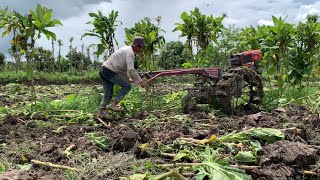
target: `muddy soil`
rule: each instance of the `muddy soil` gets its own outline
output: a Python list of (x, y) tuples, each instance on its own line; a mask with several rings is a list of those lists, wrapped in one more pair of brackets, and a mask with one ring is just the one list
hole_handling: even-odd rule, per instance
[[(143, 113), (135, 118), (125, 118), (119, 119), (101, 118), (108, 124), (108, 128), (97, 121), (100, 126), (91, 125), (87, 123), (69, 123), (65, 121), (57, 121), (46, 116), (39, 115), (31, 117), (22, 113), (8, 116), (0, 119), (0, 160), (19, 165), (31, 164), (32, 159), (73, 167), (84, 168), (80, 175), (89, 179), (116, 179), (121, 176), (127, 177), (134, 173), (133, 166), (141, 162), (143, 167), (146, 161), (153, 161), (158, 162), (160, 158), (156, 156), (147, 156), (136, 150), (137, 146), (144, 143), (157, 142), (163, 144), (170, 144), (180, 137), (187, 137), (197, 139), (209, 138), (213, 134), (221, 137), (234, 131), (240, 131), (256, 127), (265, 127), (281, 129), (285, 129), (286, 141), (282, 141), (272, 144), (262, 142), (263, 150), (259, 160), (259, 169), (247, 171), (254, 179), (320, 179), (318, 176), (305, 174), (302, 170), (310, 170), (317, 173), (319, 168), (320, 126), (320, 114), (314, 114), (300, 106), (292, 105), (285, 109), (276, 109), (270, 112), (260, 112), (253, 114), (241, 116), (232, 116), (224, 117), (214, 116), (204, 112), (194, 112), (188, 115), (178, 114), (179, 117), (172, 117), (162, 113), (153, 113), (157, 119), (152, 121), (144, 119), (149, 115)], [(0, 174), (0, 180), (5, 179), (71, 179), (66, 171), (37, 165), (32, 165), (28, 171), (12, 170)], [(80, 85), (69, 85), (62, 87), (50, 86), (37, 89), (38, 94), (46, 94), (49, 98), (57, 99), (76, 92)], [(12, 107), (17, 104), (22, 105), (29, 100), (25, 95), (29, 89), (23, 89), (19, 92), (11, 94), (0, 93), (0, 106)], [(108, 144), (104, 151), (86, 137), (86, 133), (100, 132), (108, 138)], [(180, 86), (169, 89), (163, 86), (165, 94), (180, 88)], [(0, 85), (0, 92), (5, 92), (5, 87)], [(71, 147), (71, 154), (64, 152)], [(159, 84), (157, 88), (161, 88), (163, 84)]]
[[(66, 126), (61, 133), (55, 132), (57, 125), (53, 126), (43, 126), (43, 123), (47, 123), (51, 121), (50, 119), (30, 119), (26, 116), (20, 115), (6, 117), (0, 127), (0, 144), (5, 144), (5, 148), (0, 149), (1, 153), (5, 155), (8, 161), (17, 164), (21, 164), (29, 162), (33, 159), (69, 166), (75, 166), (79, 165), (63, 153), (71, 145), (75, 146), (72, 150), (74, 154), (88, 153), (90, 158), (94, 158), (98, 159), (105, 156), (109, 153), (117, 154), (124, 152), (128, 154), (134, 155), (134, 150), (136, 145), (152, 141), (156, 141), (166, 144), (172, 143), (177, 137), (190, 137), (198, 139), (208, 138), (212, 133), (219, 136), (227, 134), (235, 130), (243, 130), (255, 127), (271, 127), (281, 129), (295, 127), (300, 129), (299, 131), (289, 130), (286, 133), (286, 141), (282, 141), (272, 144), (265, 143), (263, 153), (260, 159), (260, 169), (247, 172), (255, 179), (299, 179), (303, 177), (305, 179), (314, 179), (315, 177), (302, 174), (302, 169), (313, 169), (309, 166), (317, 164), (319, 158), (320, 132), (318, 128), (320, 120), (319, 114), (312, 114), (306, 110), (299, 106), (293, 106), (288, 109), (277, 109), (271, 112), (262, 112), (241, 117), (211, 117), (205, 114), (201, 113), (189, 115), (190, 121), (181, 122), (176, 120), (167, 120), (151, 122), (148, 126), (143, 126), (143, 119), (130, 119), (130, 118), (109, 122), (109, 129), (103, 126), (97, 127), (84, 124), (66, 124), (66, 122), (62, 122), (57, 126)], [(46, 177), (51, 177), (48, 179), (62, 178), (63, 171), (58, 171), (51, 168), (33, 165), (29, 171), (10, 171), (0, 175), (0, 179), (11, 179), (7, 177), (17, 176), (23, 179), (40, 179)], [(101, 132), (109, 137), (110, 141), (106, 150), (101, 149), (86, 138), (85, 134), (91, 132)], [(118, 172), (114, 171), (109, 173), (109, 177), (122, 176), (129, 176), (133, 171), (124, 171), (123, 168), (130, 169), (131, 164), (128, 161)], [(207, 123), (206, 127), (196, 125), (200, 122), (202, 124)], [(90, 177), (96, 179), (97, 175)], [(29, 150), (21, 150), (26, 147)], [(136, 158), (146, 158), (140, 157), (136, 156)]]

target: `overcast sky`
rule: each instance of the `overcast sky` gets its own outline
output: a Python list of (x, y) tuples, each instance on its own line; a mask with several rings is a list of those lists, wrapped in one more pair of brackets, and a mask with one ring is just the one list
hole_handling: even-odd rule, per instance
[[(56, 33), (58, 39), (62, 39), (63, 43), (62, 52), (62, 56), (67, 54), (69, 47), (69, 41), (70, 37), (74, 37), (73, 45), (80, 51), (82, 43), (86, 46), (98, 42), (97, 40), (86, 36), (81, 42), (80, 38), (84, 32), (93, 28), (85, 23), (91, 20), (87, 13), (92, 12), (97, 12), (99, 9), (106, 17), (113, 10), (118, 11), (119, 15), (118, 20), (122, 22), (122, 25), (118, 27), (115, 35), (120, 47), (124, 45), (125, 35), (124, 28), (131, 28), (137, 22), (145, 17), (149, 17), (153, 18), (158, 16), (162, 17), (161, 28), (167, 31), (162, 34), (165, 38), (167, 42), (174, 40), (178, 40), (185, 41), (179, 37), (180, 32), (171, 32), (175, 27), (175, 23), (181, 22), (180, 15), (184, 10), (188, 13), (196, 7), (203, 13), (208, 15), (219, 16), (223, 13), (227, 13), (228, 17), (224, 21), (224, 25), (228, 26), (233, 24), (237, 27), (246, 27), (250, 25), (266, 24), (268, 25), (272, 24), (272, 16), (287, 18), (288, 22), (292, 23), (296, 23), (304, 20), (308, 13), (320, 15), (320, 1), (312, 0), (37, 0), (0, 0), (0, 6), (4, 7), (8, 6), (10, 11), (16, 10), (25, 15), (30, 10), (35, 10), (37, 4), (46, 5), (53, 10), (53, 16), (62, 22), (64, 26), (58, 26), (50, 30)], [(7, 54), (7, 51), (10, 46), (10, 37), (0, 38), (0, 52)], [(35, 45), (42, 46), (47, 49), (51, 50), (51, 42), (44, 38), (40, 38)], [(57, 44), (55, 48), (55, 54), (58, 50)]]

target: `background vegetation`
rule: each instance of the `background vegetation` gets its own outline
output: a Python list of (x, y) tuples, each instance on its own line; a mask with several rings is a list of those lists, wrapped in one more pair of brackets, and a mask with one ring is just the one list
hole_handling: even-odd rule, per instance
[[(164, 36), (165, 32), (161, 27), (161, 17), (151, 18), (146, 17), (138, 22), (132, 27), (125, 28), (126, 38), (126, 44), (130, 43), (135, 35), (144, 36), (147, 45), (144, 50), (144, 55), (137, 57), (139, 70), (144, 71), (166, 69), (200, 67), (217, 67), (226, 68), (226, 60), (231, 54), (253, 49), (260, 49), (264, 54), (260, 66), (266, 89), (266, 94), (265, 102), (277, 105), (281, 102), (299, 101), (312, 93), (312, 89), (317, 87), (316, 82), (320, 71), (319, 64), (320, 24), (318, 15), (308, 15), (305, 21), (297, 24), (291, 24), (282, 17), (272, 17), (273, 25), (252, 26), (244, 28), (238, 28), (234, 26), (224, 27), (223, 20), (227, 17), (227, 13), (217, 17), (203, 14), (199, 9), (195, 9), (181, 14), (181, 22), (177, 22), (174, 31), (181, 32), (180, 36), (186, 38), (186, 42), (166, 42)], [(5, 57), (4, 52), (0, 53), (0, 83), (5, 84), (12, 82), (24, 83), (32, 80), (41, 83), (55, 84), (70, 83), (92, 82), (99, 83), (98, 70), (101, 65), (97, 60), (100, 55), (104, 55), (104, 60), (113, 52), (118, 44), (114, 33), (117, 27), (121, 22), (117, 20), (119, 12), (113, 11), (106, 15), (99, 11), (87, 14), (93, 19), (87, 23), (93, 25), (92, 29), (84, 33), (82, 38), (89, 36), (97, 37), (99, 41), (87, 47), (82, 46), (80, 50), (73, 46), (73, 36), (69, 40), (57, 38), (55, 34), (47, 29), (62, 24), (59, 20), (51, 19), (52, 9), (38, 5), (35, 10), (26, 15), (22, 15), (16, 11), (11, 12), (6, 8), (0, 10), (0, 29), (3, 30), (2, 37), (13, 34), (12, 45), (8, 52), (11, 57)], [(52, 49), (45, 49), (41, 47), (35, 47), (35, 42), (42, 35), (46, 36), (52, 43)], [(69, 52), (65, 57), (61, 55), (61, 48), (66, 48), (68, 43)], [(59, 45), (58, 56), (55, 56), (54, 43)], [(146, 60), (139, 64), (141, 58)]]

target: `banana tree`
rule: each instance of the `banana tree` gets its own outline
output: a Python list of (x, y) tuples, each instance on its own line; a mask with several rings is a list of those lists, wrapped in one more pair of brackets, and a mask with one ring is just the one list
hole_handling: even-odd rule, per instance
[(177, 27), (172, 31), (181, 31), (181, 37), (187, 37), (187, 43), (192, 53), (192, 47), (197, 47), (197, 51), (200, 51), (202, 49), (206, 49), (209, 45), (211, 42), (216, 43), (218, 38), (221, 34), (224, 29), (225, 29), (222, 23), (223, 19), (228, 15), (224, 14), (221, 14), (223, 15), (215, 18), (212, 15), (208, 16), (205, 15), (200, 12), (199, 8), (196, 8), (192, 11), (190, 11), (190, 15), (185, 12), (182, 13), (181, 16), (183, 23), (176, 23)]
[(86, 23), (94, 26), (94, 29), (87, 32), (83, 34), (81, 39), (86, 36), (90, 36), (99, 38), (100, 43), (89, 45), (92, 46), (97, 46), (98, 48), (96, 54), (98, 56), (104, 53), (105, 50), (108, 50), (108, 55), (111, 55), (114, 51), (115, 47), (114, 46), (114, 41), (118, 47), (118, 43), (115, 38), (115, 34), (116, 28), (118, 25), (117, 23), (123, 24), (119, 21), (117, 21), (118, 13), (118, 11), (116, 11), (112, 10), (108, 17), (103, 15), (99, 10), (97, 14), (95, 13), (89, 13), (89, 16), (93, 18), (93, 21), (90, 21)]
[(150, 20), (152, 19), (147, 17), (135, 24), (135, 26), (131, 28), (127, 28), (125, 29), (127, 40), (126, 39), (126, 44), (130, 44), (133, 40), (134, 36), (140, 36), (144, 37), (146, 46), (144, 47), (144, 51), (146, 60), (144, 61), (143, 62), (143, 68), (145, 68), (145, 70), (154, 70), (155, 68), (155, 62), (154, 53), (158, 50), (163, 46), (165, 42), (165, 39), (160, 33), (165, 31), (160, 28), (161, 17), (159, 17), (155, 18), (157, 24), (153, 24)]
[(46, 29), (58, 25), (63, 25), (60, 21), (56, 19), (52, 20), (52, 9), (49, 9), (38, 4), (35, 11), (30, 10), (29, 14), (23, 16), (19, 13), (15, 11), (13, 12), (5, 12), (1, 16), (6, 18), (1, 18), (0, 25), (0, 29), (5, 28), (5, 30), (1, 37), (3, 37), (10, 34), (11, 31), (14, 35), (11, 43), (15, 46), (20, 46), (22, 53), (25, 53), (28, 62), (32, 61), (32, 52), (34, 48), (36, 40), (40, 38), (42, 33), (46, 36), (48, 40), (51, 38), (56, 41), (56, 34)]
[(196, 43), (194, 38), (196, 30), (196, 28), (194, 24), (192, 16), (187, 14), (186, 12), (183, 12), (180, 17), (183, 22), (184, 23), (175, 23), (176, 27), (173, 31), (173, 32), (177, 31), (181, 31), (181, 35), (180, 33), (179, 37), (185, 37), (187, 38), (186, 43), (188, 45), (187, 47), (189, 48), (190, 52), (192, 52), (192, 48), (195, 44)]
[[(1, 37), (3, 37), (10, 34), (11, 31), (13, 34), (13, 38), (11, 42), (14, 49), (21, 49), (20, 52), (25, 55), (28, 63), (27, 73), (28, 75), (28, 79), (33, 83), (33, 58), (34, 48), (36, 40), (40, 38), (43, 33), (49, 41), (51, 37), (54, 40), (56, 40), (56, 34), (46, 29), (58, 25), (63, 25), (59, 20), (55, 19), (52, 20), (52, 9), (49, 9), (38, 4), (35, 11), (30, 10), (29, 14), (23, 16), (19, 13), (15, 11), (13, 12), (8, 12), (8, 8), (0, 11), (1, 16), (0, 21), (0, 29), (5, 28), (5, 30)], [(34, 87), (31, 83), (31, 92), (34, 101), (35, 99), (35, 92)]]

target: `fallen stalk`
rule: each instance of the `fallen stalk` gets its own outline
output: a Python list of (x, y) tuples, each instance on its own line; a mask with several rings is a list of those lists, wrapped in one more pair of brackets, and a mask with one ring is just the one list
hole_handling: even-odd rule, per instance
[(320, 173), (314, 172), (315, 171), (304, 170), (303, 173), (307, 175), (320, 175)]
[(177, 154), (165, 153), (161, 153), (162, 156), (174, 158), (176, 155)]
[(179, 169), (181, 168), (176, 168), (174, 169), (173, 169), (168, 172), (162, 174), (156, 177), (155, 176), (155, 180), (159, 180), (163, 179), (167, 177), (172, 177), (172, 176), (177, 178), (179, 180), (187, 180), (187, 178), (186, 178), (182, 175), (179, 173)]
[[(191, 166), (198, 166), (203, 164), (201, 163), (176, 163), (172, 164), (164, 164), (158, 165), (159, 167), (166, 168), (166, 169), (169, 168), (174, 167)], [(236, 165), (229, 165), (230, 167), (237, 168), (245, 170), (249, 170), (260, 169), (263, 167), (261, 166), (252, 166)], [(303, 173), (307, 175), (320, 175), (320, 173), (314, 171), (304, 170), (303, 169)]]
[(32, 159), (34, 160), (31, 160), (32, 163), (37, 165), (50, 167), (62, 169), (66, 169), (76, 171), (80, 171), (79, 169), (70, 167), (68, 166), (61, 165), (55, 164), (48, 162), (44, 162), (36, 160)]
[(99, 121), (101, 123), (107, 128), (110, 128), (110, 123), (109, 125), (107, 124), (101, 119), (97, 117), (95, 119)]
[(66, 151), (63, 151), (64, 156), (65, 155), (68, 155), (70, 152), (75, 146), (73, 143), (72, 145), (71, 145), (64, 150)]
[[(188, 166), (198, 166), (204, 164), (202, 163), (176, 163), (172, 164), (164, 164), (158, 165), (158, 166), (166, 168), (173, 167)], [(230, 167), (242, 169), (246, 170), (250, 170), (262, 168), (261, 166), (251, 166), (235, 165), (229, 165)]]

